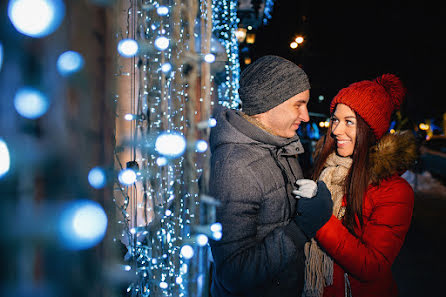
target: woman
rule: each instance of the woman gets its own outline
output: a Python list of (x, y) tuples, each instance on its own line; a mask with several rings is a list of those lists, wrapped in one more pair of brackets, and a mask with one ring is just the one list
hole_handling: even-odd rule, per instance
[(374, 80), (357, 82), (342, 90), (334, 97), (330, 107), (332, 115), (330, 127), (315, 161), (314, 178), (324, 181), (331, 193), (334, 204), (332, 217), (306, 246), (306, 280), (304, 296), (352, 296), (356, 297), (373, 296), (387, 297), (398, 295), (396, 284), (392, 277), (391, 267), (400, 250), (409, 227), (413, 210), (414, 196), (412, 188), (400, 175), (416, 160), (417, 150), (412, 133), (388, 134), (389, 125), (392, 112), (399, 108), (405, 94), (405, 90), (401, 82), (395, 75), (386, 74)]

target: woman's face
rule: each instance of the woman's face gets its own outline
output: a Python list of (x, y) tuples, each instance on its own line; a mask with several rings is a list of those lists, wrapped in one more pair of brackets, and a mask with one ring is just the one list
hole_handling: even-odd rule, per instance
[(337, 104), (333, 115), (331, 121), (332, 127), (332, 131), (331, 136), (335, 139), (336, 147), (336, 151), (338, 155), (343, 157), (347, 157), (352, 155), (355, 147), (356, 137), (357, 121), (356, 116), (354, 112), (351, 108), (344, 104)]

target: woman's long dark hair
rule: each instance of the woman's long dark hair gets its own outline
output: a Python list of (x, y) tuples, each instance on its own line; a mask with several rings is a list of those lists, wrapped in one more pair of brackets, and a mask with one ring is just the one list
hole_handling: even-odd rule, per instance
[[(355, 112), (357, 125), (356, 132), (356, 138), (355, 145), (352, 157), (353, 162), (346, 178), (344, 189), (347, 203), (346, 210), (343, 220), (343, 223), (352, 234), (356, 234), (354, 229), (358, 224), (362, 227), (363, 224), (362, 211), (364, 195), (368, 188), (370, 175), (369, 172), (369, 148), (377, 142), (373, 132), (364, 120)], [(313, 179), (318, 179), (325, 166), (326, 160), (330, 154), (336, 150), (335, 140), (332, 134), (332, 124), (328, 130), (321, 150), (315, 159), (315, 164), (314, 168)]]

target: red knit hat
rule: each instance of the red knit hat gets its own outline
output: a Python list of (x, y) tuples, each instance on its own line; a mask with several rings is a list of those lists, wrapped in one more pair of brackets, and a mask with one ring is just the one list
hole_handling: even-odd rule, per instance
[(385, 74), (372, 81), (367, 80), (354, 83), (338, 92), (338, 93), (333, 99), (330, 106), (330, 112), (333, 113), (337, 104), (341, 103), (348, 106), (363, 118), (373, 131), (378, 141), (388, 130), (392, 112), (400, 107), (406, 92), (406, 90), (398, 77), (392, 74)]

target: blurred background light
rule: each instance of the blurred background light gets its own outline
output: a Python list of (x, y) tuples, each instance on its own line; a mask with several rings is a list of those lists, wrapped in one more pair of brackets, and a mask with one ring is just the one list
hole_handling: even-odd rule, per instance
[(190, 245), (186, 244), (187, 245), (183, 245), (181, 249), (181, 255), (186, 259), (190, 259), (192, 258), (194, 254), (194, 250), (193, 249)]
[(132, 57), (136, 55), (139, 49), (138, 43), (135, 40), (131, 39), (123, 39), (118, 43), (118, 47), (117, 48), (120, 55), (124, 57)]
[(203, 153), (204, 152), (207, 150), (208, 146), (207, 142), (204, 140), (198, 140), (196, 143), (196, 148), (197, 152)]
[(168, 48), (169, 46), (169, 39), (163, 36), (162, 36), (155, 38), (155, 47), (160, 50), (162, 51)]
[(6, 143), (1, 137), (0, 140), (0, 178), (2, 177), (9, 171), (10, 167), (10, 156), (8, 148)]
[(171, 71), (172, 67), (173, 66), (169, 63), (168, 62), (164, 63), (161, 67), (162, 72), (166, 73), (170, 71)]
[(208, 122), (209, 123), (209, 127), (211, 128), (216, 126), (217, 122), (215, 118), (210, 118)]
[(197, 242), (199, 246), (205, 246), (208, 242), (208, 237), (204, 234), (198, 234), (197, 237)]
[(62, 213), (59, 227), (63, 245), (67, 248), (77, 250), (90, 248), (94, 246), (102, 240), (106, 232), (108, 219), (101, 205), (96, 202), (87, 200), (80, 200), (69, 203)]
[(302, 36), (298, 36), (295, 38), (295, 42), (299, 44), (303, 43), (304, 39)]
[(84, 60), (82, 56), (82, 55), (77, 52), (73, 51), (67, 51), (60, 55), (57, 61), (57, 68), (59, 72), (62, 76), (67, 76), (74, 73), (79, 71), (84, 65)]
[(156, 159), (156, 162), (158, 166), (163, 166), (167, 165), (168, 161), (167, 158), (163, 157), (160, 157)]
[(17, 112), (22, 116), (29, 119), (35, 119), (40, 117), (47, 112), (49, 106), (49, 102), (46, 96), (42, 93), (36, 89), (29, 87), (23, 87), (17, 91), (14, 100), (14, 106)]
[(298, 47), (298, 43), (294, 41), (290, 43), (290, 48), (295, 49)]
[(3, 46), (1, 42), (0, 43), (0, 69), (1, 71), (3, 60)]
[(167, 15), (169, 12), (169, 8), (165, 6), (161, 6), (157, 8), (157, 11), (158, 15), (163, 16)]
[(184, 152), (186, 148), (186, 142), (185, 137), (181, 135), (176, 133), (161, 133), (157, 138), (155, 144), (155, 148), (158, 153), (167, 157), (171, 157), (173, 158), (181, 156)]
[(8, 15), (11, 22), (16, 29), (16, 30), (25, 35), (37, 38), (45, 36), (52, 33), (58, 28), (64, 17), (65, 13), (65, 6), (63, 0), (10, 0), (8, 6)]
[(119, 182), (124, 185), (129, 186), (135, 183), (137, 178), (136, 172), (133, 170), (129, 168), (125, 169), (124, 169), (119, 172), (118, 177)]
[(96, 189), (99, 189), (104, 187), (106, 183), (106, 176), (105, 172), (102, 168), (98, 167), (95, 167), (91, 169), (88, 175), (88, 180), (91, 186)]
[(210, 63), (216, 62), (215, 61), (215, 55), (210, 53), (208, 55), (207, 53), (204, 57), (205, 62)]

